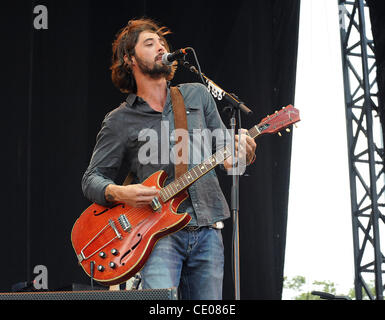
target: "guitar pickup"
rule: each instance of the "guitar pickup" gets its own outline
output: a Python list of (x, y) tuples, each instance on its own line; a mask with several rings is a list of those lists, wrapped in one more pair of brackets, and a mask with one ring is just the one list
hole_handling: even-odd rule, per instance
[(152, 209), (155, 211), (159, 211), (162, 207), (162, 206), (158, 198), (156, 197), (152, 200), (151, 205)]
[(132, 226), (125, 214), (123, 214), (118, 217), (118, 220), (122, 228), (125, 232), (130, 232), (132, 227)]

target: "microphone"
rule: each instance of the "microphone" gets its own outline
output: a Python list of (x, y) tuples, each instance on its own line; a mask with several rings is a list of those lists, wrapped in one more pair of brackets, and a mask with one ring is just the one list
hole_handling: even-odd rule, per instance
[(169, 66), (172, 65), (173, 61), (174, 61), (181, 58), (187, 54), (187, 53), (186, 49), (180, 49), (171, 53), (167, 53), (163, 54), (162, 59), (162, 63)]

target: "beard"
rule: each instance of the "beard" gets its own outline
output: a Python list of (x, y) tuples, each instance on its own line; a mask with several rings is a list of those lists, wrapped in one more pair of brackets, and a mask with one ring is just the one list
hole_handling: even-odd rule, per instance
[(171, 73), (172, 71), (171, 66), (164, 65), (163, 63), (157, 63), (155, 60), (152, 66), (151, 66), (143, 60), (136, 56), (135, 58), (137, 62), (138, 66), (142, 73), (148, 75), (152, 78), (157, 79), (163, 77), (167, 78)]

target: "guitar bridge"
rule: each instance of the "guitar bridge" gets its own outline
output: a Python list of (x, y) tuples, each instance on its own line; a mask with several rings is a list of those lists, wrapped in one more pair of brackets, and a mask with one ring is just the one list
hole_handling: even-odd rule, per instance
[(158, 198), (156, 197), (152, 200), (151, 205), (152, 209), (155, 211), (159, 211), (162, 207), (162, 206)]
[(123, 214), (118, 217), (118, 219), (119, 223), (124, 231), (126, 232), (130, 232), (131, 231), (131, 227), (132, 227), (128, 219), (125, 214)]

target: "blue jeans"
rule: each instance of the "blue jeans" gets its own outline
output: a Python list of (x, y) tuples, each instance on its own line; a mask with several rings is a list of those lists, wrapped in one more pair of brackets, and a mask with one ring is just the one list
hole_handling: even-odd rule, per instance
[(149, 258), (141, 272), (143, 289), (157, 289), (164, 288), (179, 287), (180, 298), (186, 300), (222, 300), (223, 271), (224, 263), (224, 255), (222, 235), (220, 230), (207, 227), (203, 227), (195, 231), (188, 231), (183, 229), (173, 234), (167, 236), (159, 240), (155, 246)]

